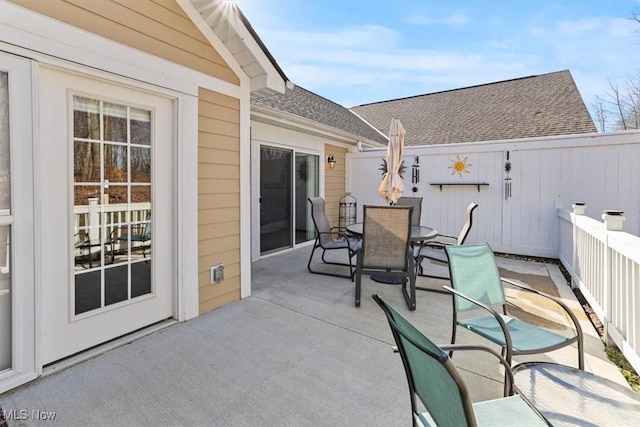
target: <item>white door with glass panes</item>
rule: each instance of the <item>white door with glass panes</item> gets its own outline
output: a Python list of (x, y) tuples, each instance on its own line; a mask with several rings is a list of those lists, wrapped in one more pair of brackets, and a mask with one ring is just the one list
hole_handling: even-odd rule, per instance
[(41, 165), (40, 169), (42, 222), (43, 341), (42, 346), (44, 364), (52, 362), (173, 316), (173, 299), (175, 279), (175, 244), (173, 234), (175, 165), (172, 159), (175, 146), (175, 115), (173, 99), (145, 90), (43, 67), (40, 74)]

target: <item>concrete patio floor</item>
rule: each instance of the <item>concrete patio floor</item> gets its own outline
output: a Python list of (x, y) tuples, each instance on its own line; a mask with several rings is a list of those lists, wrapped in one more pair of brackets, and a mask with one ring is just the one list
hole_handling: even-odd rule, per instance
[[(417, 311), (408, 311), (398, 286), (380, 284), (364, 278), (362, 307), (354, 308), (354, 284), (347, 279), (309, 274), (305, 267), (310, 248), (306, 247), (263, 259), (253, 265), (253, 295), (187, 322), (175, 324), (66, 369), (60, 369), (29, 384), (0, 396), (0, 406), (7, 411), (26, 411), (26, 419), (9, 421), (9, 426), (54, 425), (77, 426), (117, 425), (130, 426), (142, 425), (289, 426), (411, 426), (410, 404), (406, 379), (399, 356), (391, 351), (393, 340), (385, 316), (369, 295), (378, 292), (436, 343), (448, 343), (451, 331), (451, 296), (431, 292), (418, 292)], [(585, 332), (586, 370), (605, 376), (621, 384), (627, 384), (616, 367), (607, 360), (600, 340), (556, 265), (500, 258), (501, 274), (511, 277), (555, 281), (558, 293), (577, 313)], [(502, 392), (502, 375), (496, 362), (489, 355), (456, 353), (454, 360), (476, 400), (500, 397)], [(531, 358), (576, 365), (576, 347), (572, 347)], [(449, 282), (420, 277), (417, 285), (438, 288)], [(458, 342), (487, 344), (471, 334), (459, 332)], [(55, 420), (36, 420), (33, 411), (55, 412)], [(427, 266), (428, 271), (447, 270), (440, 266)]]

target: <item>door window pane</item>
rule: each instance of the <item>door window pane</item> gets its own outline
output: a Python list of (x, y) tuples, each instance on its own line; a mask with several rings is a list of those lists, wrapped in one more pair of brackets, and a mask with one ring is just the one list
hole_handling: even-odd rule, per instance
[(96, 183), (100, 182), (100, 170), (101, 160), (99, 143), (83, 142), (74, 142), (74, 180), (78, 183), (83, 182), (87, 183), (92, 182)]
[(0, 218), (2, 222), (0, 226), (0, 371), (12, 368), (13, 341), (12, 337), (13, 319), (11, 294), (12, 288), (11, 267), (11, 187), (9, 113), (8, 72), (0, 72)]
[(76, 96), (74, 100), (74, 202), (75, 314), (80, 314), (130, 300), (152, 292), (151, 277), (151, 149), (151, 112), (121, 104), (112, 103)]
[(104, 144), (104, 171), (105, 179), (109, 182), (127, 182), (127, 178), (128, 164), (127, 160), (128, 152), (127, 147), (122, 145), (108, 144)]
[(263, 254), (275, 250), (292, 246), (292, 217), (291, 213), (292, 193), (292, 151), (265, 147), (261, 147), (260, 172), (260, 247)]
[(319, 195), (318, 173), (319, 161), (319, 156), (315, 155), (296, 153), (296, 169), (295, 192), (296, 197), (295, 216), (296, 231), (295, 236), (296, 240), (295, 243), (301, 243), (315, 238), (315, 229), (311, 217), (311, 208), (307, 198), (316, 197)]
[(10, 150), (9, 129), (8, 72), (0, 72), (0, 214), (4, 213), (8, 214), (11, 206), (10, 193), (11, 184), (10, 173)]
[(100, 140), (100, 105), (99, 101), (76, 96), (74, 99), (74, 137), (77, 138)]
[(116, 142), (127, 142), (127, 107), (109, 103), (104, 103), (104, 113), (103, 117), (104, 123), (104, 137), (105, 141)]
[(151, 115), (150, 111), (140, 110), (142, 109), (131, 108), (131, 115), (130, 125), (131, 129), (131, 144), (150, 146), (151, 144)]
[(0, 371), (11, 368), (12, 366), (12, 351), (13, 347), (12, 338), (12, 314), (11, 281), (10, 260), (11, 249), (10, 238), (10, 225), (0, 225)]
[(150, 183), (151, 175), (151, 149), (144, 147), (131, 147), (131, 182), (143, 182)]

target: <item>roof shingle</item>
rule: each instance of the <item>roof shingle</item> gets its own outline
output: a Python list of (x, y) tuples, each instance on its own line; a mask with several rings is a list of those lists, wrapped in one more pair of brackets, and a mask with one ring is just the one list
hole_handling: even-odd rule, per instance
[(292, 114), (309, 119), (339, 130), (348, 132), (356, 136), (384, 144), (388, 144), (386, 138), (348, 109), (336, 103), (298, 86), (291, 87), (287, 85), (285, 93), (252, 100), (253, 105), (262, 106)]
[(398, 117), (406, 130), (405, 145), (424, 145), (574, 134), (596, 132), (596, 128), (569, 71), (562, 71), (435, 93), (357, 106), (351, 109), (383, 133), (387, 133), (392, 117)]

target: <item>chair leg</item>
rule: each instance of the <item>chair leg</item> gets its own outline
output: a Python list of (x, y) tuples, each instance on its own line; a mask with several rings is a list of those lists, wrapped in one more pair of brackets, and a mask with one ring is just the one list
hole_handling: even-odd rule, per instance
[(415, 258), (416, 270), (416, 276), (422, 276), (423, 274), (423, 268), (421, 264), (424, 258), (419, 256)]
[[(507, 397), (510, 389), (514, 386), (510, 383), (508, 375), (505, 369), (504, 386), (504, 396)], [(508, 366), (512, 367), (512, 352), (509, 348), (503, 347), (503, 349), (502, 353), (505, 353), (505, 362), (506, 360)]]
[(358, 268), (357, 270), (356, 268), (355, 279), (355, 284), (356, 282), (355, 291), (355, 305), (356, 307), (360, 307), (361, 293), (361, 273)]
[[(457, 328), (457, 318), (454, 312), (452, 327), (451, 343), (452, 345), (455, 344)], [(451, 359), (453, 355), (453, 351), (449, 351), (449, 356)]]
[[(404, 295), (407, 304), (410, 310), (416, 310), (416, 287), (415, 280), (416, 282), (415, 272), (415, 268), (413, 262), (413, 257), (412, 255), (408, 261), (408, 277), (403, 277), (402, 287), (402, 291)], [(409, 292), (407, 292), (406, 285), (407, 280), (409, 283)]]
[(579, 336), (578, 339), (578, 366), (580, 370), (584, 370), (584, 353), (583, 342), (583, 338)]
[[(325, 275), (335, 277), (349, 278), (353, 283), (355, 272), (353, 269), (353, 265), (351, 252), (349, 252), (349, 263), (343, 263), (327, 261), (325, 260), (325, 256), (326, 250), (322, 248), (317, 237), (308, 260), (307, 268), (310, 273), (317, 274)], [(313, 270), (311, 266), (315, 252), (318, 248), (322, 249), (322, 253), (321, 258), (322, 262), (327, 265), (335, 265), (340, 266), (349, 267), (349, 274), (344, 274), (325, 272), (321, 271)], [(350, 249), (344, 248), (345, 250), (350, 251)], [(340, 248), (341, 251), (343, 248)], [(356, 253), (354, 250), (354, 254)]]
[(318, 242), (316, 238), (316, 242), (314, 242), (314, 246), (313, 247), (309, 258), (307, 267), (309, 272), (314, 273), (314, 272), (311, 268), (311, 264), (315, 251), (318, 246)]

